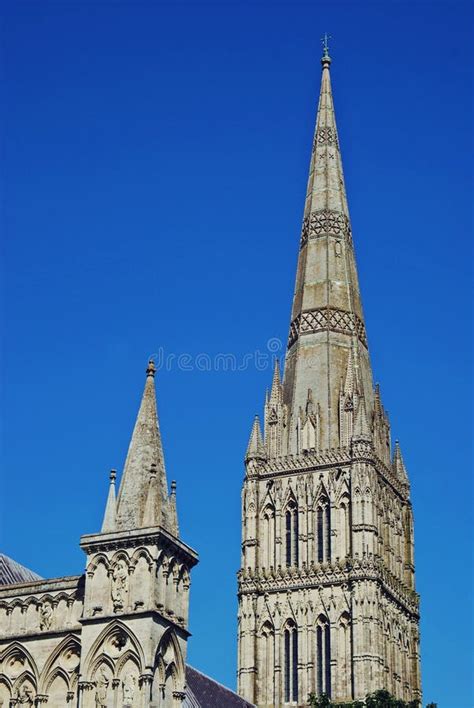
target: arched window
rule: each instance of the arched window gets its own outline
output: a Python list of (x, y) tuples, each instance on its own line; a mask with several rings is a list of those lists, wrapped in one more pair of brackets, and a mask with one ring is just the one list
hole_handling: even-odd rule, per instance
[(320, 500), (317, 509), (316, 518), (317, 558), (318, 562), (330, 561), (331, 555), (331, 514), (329, 501), (325, 498)]
[(298, 702), (298, 639), (297, 628), (293, 621), (289, 621), (286, 626), (284, 633), (284, 697), (285, 703), (294, 702)]
[(270, 705), (274, 704), (274, 687), (275, 665), (275, 636), (273, 627), (268, 621), (262, 626), (260, 641), (260, 650), (259, 671), (262, 677), (262, 697), (264, 703)]
[(268, 567), (275, 566), (275, 514), (274, 509), (270, 504), (265, 508), (264, 515), (264, 545), (263, 547), (264, 551), (263, 566)]
[(317, 695), (325, 694), (331, 697), (331, 669), (330, 665), (331, 657), (331, 649), (330, 626), (326, 617), (320, 615), (316, 629), (316, 661)]
[(295, 502), (291, 501), (288, 505), (285, 516), (286, 538), (286, 566), (297, 566), (299, 558), (298, 543), (299, 532), (298, 517), (298, 510)]

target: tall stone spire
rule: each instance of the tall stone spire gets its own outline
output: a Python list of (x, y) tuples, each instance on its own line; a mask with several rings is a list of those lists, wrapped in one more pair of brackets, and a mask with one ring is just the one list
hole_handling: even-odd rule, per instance
[[(335, 115), (330, 76), (331, 60), (326, 48), (322, 60), (322, 81), (309, 172), (296, 280), (284, 377), (284, 398), (289, 414), (288, 453), (297, 452), (295, 429), (299, 409), (305, 405), (310, 387), (313, 391), (314, 398), (321, 408), (320, 447), (325, 448), (337, 447), (340, 441), (338, 401), (340, 393), (340, 382), (346, 379), (348, 365), (354, 368), (356, 380), (360, 381), (366, 396), (367, 415), (372, 415), (372, 378), (353, 246), (351, 229)], [(352, 348), (354, 361), (349, 362)]]
[(146, 508), (146, 523), (153, 517), (157, 524), (169, 528), (169, 500), (163, 451), (158, 416), (154, 380), (156, 370), (154, 362), (150, 359), (146, 372), (145, 388), (131, 440), (123, 472), (117, 503), (117, 530), (130, 530), (144, 527), (145, 508), (149, 499), (150, 481), (150, 469), (156, 469), (156, 495), (153, 491), (154, 509)]
[(398, 443), (391, 458), (390, 425), (378, 386), (374, 392), (330, 82), (330, 58), (325, 37), (322, 64), (322, 80), (308, 181), (288, 347), (282, 382), (276, 365), (270, 394), (266, 395), (263, 439), (255, 421), (245, 459), (246, 471), (242, 494), (242, 551), (239, 578), (239, 625), (238, 676), (239, 694), (259, 708), (306, 704), (308, 694), (325, 695), (341, 705), (381, 688), (406, 701), (420, 698), (418, 633), (419, 603), (415, 589), (413, 520), (408, 479)]

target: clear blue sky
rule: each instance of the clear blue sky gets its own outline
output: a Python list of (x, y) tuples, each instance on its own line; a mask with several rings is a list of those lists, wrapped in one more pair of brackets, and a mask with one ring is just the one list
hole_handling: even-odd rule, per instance
[[(3, 347), (1, 404), (3, 414), (2, 549), (46, 577), (83, 572), (79, 535), (99, 529), (106, 495), (108, 469), (122, 466), (142, 390), (147, 356), (161, 350), (167, 354), (232, 353), (239, 359), (256, 350), (266, 351), (269, 338), (286, 340), (320, 72), (320, 35), (332, 33), (333, 85), (373, 367), (411, 476), (416, 526), (417, 585), (422, 597), (422, 652), (424, 697), (444, 708), (472, 707), (472, 506), (470, 346), (471, 318), (472, 5), (455, 2), (82, 2), (18, 2), (3, 3), (3, 143), (2, 194)], [(239, 563), (242, 460), (253, 415), (261, 409), (271, 372), (253, 363), (244, 371), (185, 371), (173, 364), (156, 376), (169, 479), (176, 478), (182, 538), (201, 553), (192, 588), (189, 662), (232, 687), (236, 682), (236, 573)]]

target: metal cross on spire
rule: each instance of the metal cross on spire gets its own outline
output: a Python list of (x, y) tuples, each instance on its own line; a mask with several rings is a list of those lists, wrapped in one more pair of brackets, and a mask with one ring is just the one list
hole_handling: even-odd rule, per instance
[(322, 44), (323, 48), (323, 58), (329, 58), (329, 39), (331, 39), (331, 35), (329, 35), (325, 32), (324, 36), (321, 39)]

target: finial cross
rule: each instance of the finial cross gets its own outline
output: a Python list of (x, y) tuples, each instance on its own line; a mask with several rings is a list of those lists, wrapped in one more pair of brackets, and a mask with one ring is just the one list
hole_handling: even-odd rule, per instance
[(332, 36), (325, 33), (321, 40), (323, 47), (323, 53), (324, 57), (328, 57), (329, 55), (329, 45), (328, 43)]

